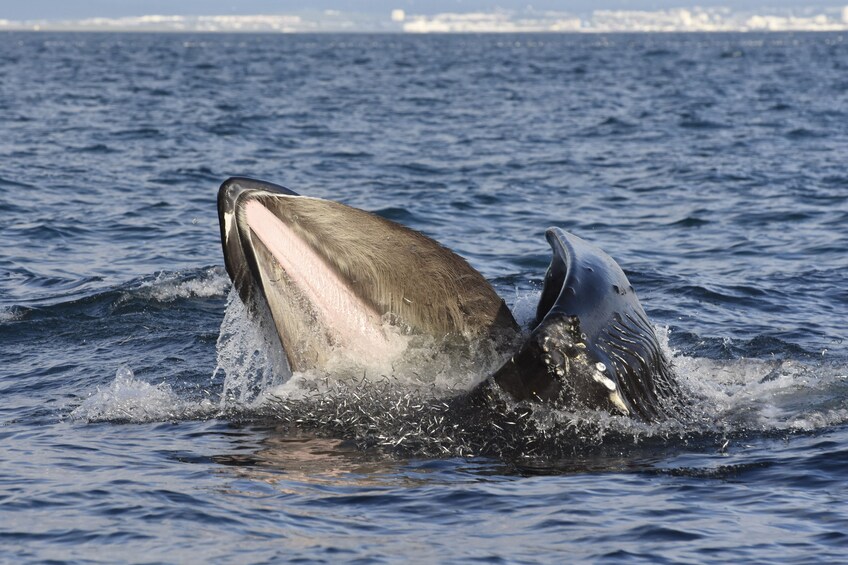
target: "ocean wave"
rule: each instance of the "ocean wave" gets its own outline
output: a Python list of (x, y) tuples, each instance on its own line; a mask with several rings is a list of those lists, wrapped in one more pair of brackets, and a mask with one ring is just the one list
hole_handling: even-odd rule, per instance
[[(46, 280), (41, 284), (51, 286), (50, 298), (44, 299), (35, 298), (23, 303), (4, 306), (0, 313), (0, 323), (34, 317), (66, 316), (76, 311), (84, 312), (106, 306), (110, 308), (123, 307), (134, 304), (171, 303), (180, 300), (224, 298), (232, 285), (223, 267), (214, 266), (184, 271), (162, 272), (152, 276), (105, 288), (99, 285), (103, 280), (98, 277), (84, 279), (80, 281)], [(63, 293), (56, 293), (57, 287), (67, 291)]]
[(157, 274), (152, 280), (145, 280), (124, 291), (119, 302), (130, 300), (147, 300), (159, 302), (172, 302), (179, 299), (206, 298), (225, 297), (231, 286), (231, 282), (222, 267), (211, 267), (186, 273), (176, 272), (165, 272)]

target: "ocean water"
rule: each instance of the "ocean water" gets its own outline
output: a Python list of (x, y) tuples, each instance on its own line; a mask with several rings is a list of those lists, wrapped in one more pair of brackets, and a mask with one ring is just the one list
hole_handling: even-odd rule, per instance
[[(473, 562), (822, 562), (843, 560), (848, 544), (848, 109), (848, 38), (840, 34), (496, 35), (492, 36), (103, 34), (1, 33), (0, 46), (0, 560), (12, 562)], [(522, 321), (530, 318), (549, 257), (543, 230), (559, 225), (601, 246), (623, 266), (665, 343), (686, 393), (699, 410), (696, 423), (643, 425), (618, 417), (519, 406), (517, 423), (484, 416), (469, 424), (404, 374), (350, 386), (325, 375), (281, 375), (261, 327), (246, 317), (223, 269), (215, 204), (217, 186), (231, 174), (253, 176), (372, 211), (419, 230), (457, 251), (489, 279)], [(475, 368), (448, 365), (438, 378), (461, 386)]]

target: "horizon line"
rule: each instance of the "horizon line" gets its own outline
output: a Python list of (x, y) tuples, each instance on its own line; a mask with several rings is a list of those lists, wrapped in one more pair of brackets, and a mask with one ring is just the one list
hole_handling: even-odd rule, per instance
[(735, 11), (729, 8), (679, 8), (649, 11), (629, 10), (595, 10), (588, 14), (577, 15), (569, 12), (501, 10), (459, 13), (449, 12), (430, 15), (407, 14), (404, 10), (397, 9), (384, 16), (329, 10), (322, 11), (270, 14), (216, 15), (166, 15), (154, 14), (113, 18), (100, 17), (76, 19), (0, 20), (0, 31), (69, 32), (154, 32), (177, 33), (330, 33), (445, 34), (560, 33), (694, 33), (773, 32), (833, 32), (848, 31), (848, 5), (840, 8), (829, 8), (822, 11), (803, 10), (800, 16), (790, 9), (767, 12)]

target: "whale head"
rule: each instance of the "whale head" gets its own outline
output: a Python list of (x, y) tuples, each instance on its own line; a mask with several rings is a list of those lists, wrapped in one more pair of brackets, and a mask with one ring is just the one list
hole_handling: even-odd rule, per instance
[(552, 227), (546, 233), (552, 256), (530, 334), (517, 353), (494, 374), (493, 380), (517, 400), (537, 400), (571, 407), (578, 406), (632, 416), (649, 421), (680, 413), (681, 394), (655, 332), (628, 279), (618, 264), (601, 249), (564, 230)]

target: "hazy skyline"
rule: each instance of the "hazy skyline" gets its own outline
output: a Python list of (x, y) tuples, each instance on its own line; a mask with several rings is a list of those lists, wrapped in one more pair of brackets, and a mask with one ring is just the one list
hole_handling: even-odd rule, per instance
[(92, 18), (96, 17), (115, 18), (155, 14), (172, 15), (282, 14), (333, 10), (347, 13), (374, 14), (387, 14), (397, 8), (412, 14), (429, 15), (446, 12), (465, 13), (469, 12), (501, 10), (523, 10), (569, 12), (578, 14), (601, 10), (665, 10), (673, 8), (726, 7), (739, 11), (766, 9), (792, 9), (798, 11), (844, 7), (848, 0), (815, 0), (809, 3), (798, 0), (700, 0), (696, 2), (684, 0), (575, 0), (567, 1), (545, 0), (368, 0), (313, 0), (307, 4), (300, 0), (186, 0), (30, 0), (23, 2), (12, 0), (0, 0), (0, 19), (15, 20), (55, 20)]
[(494, 33), (559, 32), (576, 33), (661, 32), (838, 31), (848, 31), (848, 0), (797, 7), (794, 0), (776, 0), (777, 6), (763, 7), (758, 0), (735, 1), (732, 9), (719, 0), (699, 2), (699, 6), (682, 6), (676, 0), (617, 0), (557, 2), (546, 0), (529, 5), (515, 0), (440, 0), (425, 2), (414, 0), (377, 0), (367, 3), (350, 0), (318, 0), (306, 9), (292, 0), (246, 0), (234, 8), (231, 0), (124, 1), (84, 0), (62, 4), (55, 0), (33, 0), (12, 10), (0, 11), (0, 30), (69, 31), (231, 32), (311, 33), (318, 32)]

